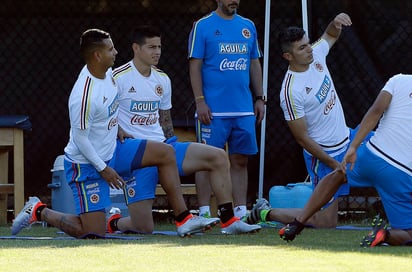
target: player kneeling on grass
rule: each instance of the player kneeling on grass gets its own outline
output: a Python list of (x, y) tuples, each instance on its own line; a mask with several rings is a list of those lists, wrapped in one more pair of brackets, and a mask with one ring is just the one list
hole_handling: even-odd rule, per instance
[[(412, 150), (412, 94), (411, 88), (412, 84), (412, 75), (399, 74), (394, 76), (387, 82), (362, 120), (359, 129), (342, 162), (335, 171), (323, 178), (316, 188), (301, 214), (291, 223), (282, 228), (279, 232), (280, 237), (287, 241), (292, 241), (304, 228), (303, 224), (331, 198), (340, 185), (347, 182), (354, 187), (375, 187), (380, 197), (391, 228), (389, 230), (387, 223), (379, 215), (372, 221), (372, 231), (361, 240), (361, 247), (372, 247), (386, 244), (393, 245), (412, 245), (412, 162), (411, 158)], [(377, 126), (376, 132), (365, 144), (361, 144), (363, 139)]]

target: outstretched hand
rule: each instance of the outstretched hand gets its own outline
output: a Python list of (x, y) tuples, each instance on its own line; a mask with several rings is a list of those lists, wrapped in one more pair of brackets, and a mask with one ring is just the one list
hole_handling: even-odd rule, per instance
[(351, 19), (349, 15), (345, 13), (340, 13), (335, 17), (333, 22), (335, 27), (338, 29), (342, 29), (342, 26), (351, 26), (352, 24), (352, 23)]

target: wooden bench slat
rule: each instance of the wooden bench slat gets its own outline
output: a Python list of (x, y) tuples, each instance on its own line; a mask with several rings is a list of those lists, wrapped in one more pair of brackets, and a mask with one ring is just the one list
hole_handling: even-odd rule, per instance
[(0, 194), (10, 194), (14, 193), (14, 184), (0, 184)]

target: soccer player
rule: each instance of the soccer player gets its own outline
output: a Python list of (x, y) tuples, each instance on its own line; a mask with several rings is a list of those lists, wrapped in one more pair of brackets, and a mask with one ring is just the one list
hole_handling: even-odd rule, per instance
[[(195, 22), (191, 31), (188, 44), (188, 53), (191, 84), (196, 103), (197, 125), (197, 133), (198, 141), (219, 148), (225, 148), (226, 142), (230, 161), (230, 170), (233, 187), (233, 197), (235, 208), (235, 215), (242, 218), (247, 214), (248, 162), (248, 156), (256, 154), (258, 150), (256, 139), (256, 124), (259, 124), (264, 117), (266, 99), (263, 95), (262, 70), (259, 59), (262, 55), (258, 44), (256, 27), (252, 21), (237, 14), (240, 0), (217, 0), (217, 9)], [(196, 175), (196, 183), (201, 214), (209, 213), (210, 190), (208, 186), (208, 173), (201, 172)]]
[[(189, 235), (211, 227), (218, 223), (219, 219), (214, 217), (210, 219), (194, 216), (188, 211), (181, 192), (179, 176), (175, 164), (174, 150), (167, 144), (152, 141), (124, 138), (127, 134), (119, 128), (117, 115), (119, 107), (118, 92), (117, 86), (112, 76), (112, 69), (117, 53), (109, 33), (98, 29), (89, 29), (82, 34), (80, 41), (80, 50), (86, 64), (81, 71), (69, 97), (70, 138), (65, 150), (64, 168), (66, 179), (72, 189), (78, 215), (64, 214), (48, 208), (36, 197), (31, 197), (15, 219), (12, 226), (12, 235), (17, 234), (23, 228), (28, 226), (37, 221), (44, 221), (60, 229), (69, 235), (78, 238), (101, 238), (105, 236), (106, 230), (106, 217), (105, 208), (110, 206), (109, 187), (120, 189), (124, 186), (124, 181), (121, 175), (130, 175), (132, 170), (146, 166), (158, 166), (161, 183), (168, 195), (175, 214), (177, 231), (180, 236)], [(118, 135), (120, 140), (115, 141)]]
[[(412, 245), (412, 239), (412, 143), (411, 133), (412, 129), (412, 75), (398, 74), (389, 79), (362, 120), (359, 129), (349, 147), (341, 163), (334, 172), (328, 175), (318, 184), (303, 211), (294, 221), (283, 228), (279, 232), (281, 238), (288, 241), (293, 240), (303, 229), (303, 225), (308, 219), (313, 214), (325, 204), (341, 185), (347, 182), (353, 187), (374, 187), (380, 195), (391, 229), (379, 215), (373, 220), (371, 232), (362, 239), (361, 246), (366, 247), (372, 247), (385, 244), (394, 245)], [(377, 126), (376, 132), (365, 145), (361, 143), (371, 130)]]
[[(168, 75), (154, 66), (158, 64), (161, 54), (161, 34), (156, 28), (149, 26), (139, 26), (134, 29), (132, 35), (132, 47), (134, 55), (132, 60), (114, 70), (113, 74), (119, 88), (119, 101), (120, 105), (119, 122), (126, 132), (135, 138), (148, 139), (158, 142), (165, 142), (173, 146), (180, 175), (188, 175), (201, 170), (209, 172), (211, 177), (210, 181), (218, 203), (218, 212), (221, 222), (221, 232), (225, 234), (237, 234), (254, 232), (262, 228), (257, 225), (248, 225), (234, 216), (231, 192), (232, 188), (229, 171), (229, 163), (225, 150), (198, 143), (184, 142), (177, 142), (173, 132), (173, 126), (170, 111), (172, 106), (171, 101), (172, 93), (171, 82)], [(153, 230), (152, 206), (157, 182), (156, 172), (149, 168), (136, 170), (126, 184), (125, 190), (125, 196), (130, 216), (122, 218), (114, 215), (109, 224), (109, 231), (131, 231), (150, 234)]]

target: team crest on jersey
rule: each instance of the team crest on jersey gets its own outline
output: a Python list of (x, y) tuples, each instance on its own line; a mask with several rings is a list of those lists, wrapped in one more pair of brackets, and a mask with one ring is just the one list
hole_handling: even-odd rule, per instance
[(128, 91), (128, 93), (136, 93), (136, 91), (134, 87), (132, 86)]
[(242, 34), (244, 38), (249, 39), (251, 37), (251, 33), (250, 33), (249, 29), (245, 28), (243, 29), (242, 30)]
[(135, 195), (135, 190), (132, 188), (128, 188), (127, 193), (129, 197), (134, 197)]
[(90, 197), (90, 199), (91, 203), (95, 204), (99, 202), (99, 195), (97, 194), (92, 194)]
[(162, 96), (164, 91), (163, 92), (163, 87), (159, 84), (155, 86), (155, 92), (158, 96)]
[(321, 63), (317, 62), (315, 62), (314, 65), (315, 65), (315, 69), (320, 72), (323, 72), (324, 69)]
[(215, 36), (221, 36), (222, 34), (217, 28), (215, 31)]

